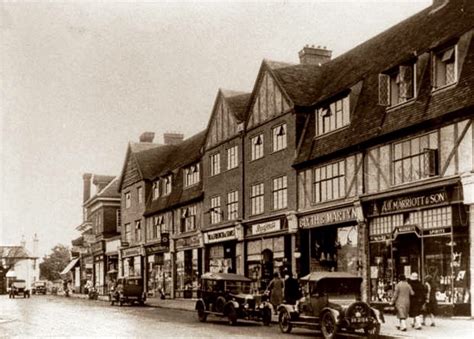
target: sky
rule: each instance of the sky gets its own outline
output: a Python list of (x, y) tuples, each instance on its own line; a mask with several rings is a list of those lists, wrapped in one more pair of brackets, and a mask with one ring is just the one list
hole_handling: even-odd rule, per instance
[(288, 0), (267, 2), (116, 2), (72, 2), (0, 3), (0, 245), (19, 244), (23, 234), (30, 248), (34, 233), (38, 233), (40, 258), (58, 243), (70, 245), (70, 241), (80, 234), (74, 228), (82, 223), (82, 173), (120, 175), (128, 142), (137, 141), (140, 134), (146, 131), (155, 132), (155, 142), (162, 143), (162, 133), (173, 131), (182, 132), (188, 137), (206, 128), (218, 88), (251, 92), (263, 59), (298, 63), (298, 53), (306, 44), (326, 46), (335, 57), (432, 4), (432, 0), (313, 1), (305, 2)]

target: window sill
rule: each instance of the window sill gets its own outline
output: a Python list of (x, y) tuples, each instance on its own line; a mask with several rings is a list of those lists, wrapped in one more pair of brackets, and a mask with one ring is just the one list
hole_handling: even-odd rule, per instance
[(277, 150), (272, 151), (270, 154), (274, 154), (287, 150), (287, 147)]
[(184, 188), (184, 190), (198, 186), (198, 185), (200, 182), (200, 181), (199, 182), (186, 186), (184, 186), (183, 190)]
[(249, 163), (251, 163), (255, 162), (264, 158), (264, 156), (261, 157), (256, 159), (254, 159), (249, 161)]
[(287, 206), (280, 208), (276, 208), (272, 209), (272, 212), (277, 212), (288, 209), (288, 206)]
[(396, 188), (400, 188), (405, 186), (409, 186), (415, 183), (422, 183), (436, 178), (440, 178), (441, 177), (438, 173), (437, 175), (429, 176), (427, 177), (414, 180), (396, 184), (397, 183), (392, 183), (391, 187)]
[(389, 106), (386, 109), (387, 112), (394, 111), (400, 108), (401, 108), (412, 105), (413, 104), (416, 102), (416, 97), (414, 97), (404, 102)]
[(457, 86), (458, 82), (457, 80), (456, 82), (438, 87), (434, 87), (431, 92), (432, 95), (436, 95), (436, 94), (444, 92), (449, 90)]
[(338, 129), (332, 131), (319, 135), (315, 135), (314, 139), (320, 139), (325, 137), (331, 135), (335, 134), (349, 128), (350, 127), (350, 123), (349, 125), (347, 125)]

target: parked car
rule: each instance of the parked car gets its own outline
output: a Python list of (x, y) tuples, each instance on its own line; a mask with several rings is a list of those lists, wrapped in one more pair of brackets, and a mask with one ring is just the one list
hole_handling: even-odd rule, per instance
[(32, 290), (32, 294), (42, 294), (46, 295), (46, 281), (44, 281), (38, 280), (40, 281), (35, 281), (33, 284)]
[(11, 283), (10, 288), (9, 294), (9, 298), (15, 298), (15, 296), (17, 296), (22, 295), (24, 299), (25, 298), (30, 297), (30, 291), (26, 288), (26, 284), (25, 280), (16, 280)]
[(142, 306), (143, 306), (146, 300), (146, 294), (144, 290), (143, 282), (143, 278), (129, 277), (124, 278), (119, 278), (114, 288), (110, 291), (109, 295), (109, 299), (112, 306), (116, 302), (121, 306), (125, 303), (133, 304), (135, 302)]
[(298, 326), (321, 330), (323, 336), (327, 339), (334, 338), (337, 332), (343, 331), (350, 332), (362, 331), (367, 335), (378, 336), (381, 324), (384, 320), (382, 312), (372, 307), (368, 304), (360, 300), (360, 294), (362, 278), (343, 272), (314, 272), (300, 279), (300, 283), (303, 290), (303, 297), (294, 305), (283, 304), (278, 307), (279, 317), (279, 327), (283, 333), (289, 333), (293, 328)]
[(272, 311), (266, 296), (257, 294), (250, 294), (251, 280), (243, 275), (228, 273), (206, 273), (201, 276), (201, 284), (198, 293), (199, 298), (195, 307), (198, 317), (201, 322), (205, 322), (209, 314), (226, 317), (231, 325), (235, 325), (238, 319), (242, 319), (262, 321), (264, 325), (270, 325)]

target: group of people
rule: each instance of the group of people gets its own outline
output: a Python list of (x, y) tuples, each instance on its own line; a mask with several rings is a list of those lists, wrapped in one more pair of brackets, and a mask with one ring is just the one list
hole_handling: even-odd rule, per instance
[(435, 288), (432, 277), (428, 274), (425, 278), (425, 283), (420, 282), (417, 272), (412, 272), (409, 280), (403, 275), (399, 276), (399, 281), (395, 287), (392, 303), (395, 307), (399, 321), (399, 326), (396, 326), (402, 331), (407, 331), (407, 326), (406, 322), (409, 317), (413, 319), (412, 326), (419, 331), (425, 323), (427, 317), (429, 316), (431, 321), (431, 326), (435, 326), (434, 317), (436, 312), (437, 302), (435, 296), (436, 289)]
[(272, 279), (268, 285), (266, 291), (270, 296), (270, 302), (272, 305), (275, 313), (277, 313), (277, 307), (284, 301), (289, 304), (295, 304), (297, 300), (301, 297), (300, 287), (297, 279), (289, 272), (285, 272), (285, 276), (284, 280), (280, 278), (279, 272), (275, 272)]

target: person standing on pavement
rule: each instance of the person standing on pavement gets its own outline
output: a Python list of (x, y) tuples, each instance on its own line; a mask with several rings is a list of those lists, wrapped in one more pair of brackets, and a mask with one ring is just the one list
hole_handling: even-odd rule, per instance
[(294, 305), (301, 295), (298, 281), (290, 274), (292, 273), (287, 273), (285, 277), (284, 286), (284, 299), (286, 303)]
[(425, 297), (426, 293), (423, 285), (418, 279), (418, 274), (415, 272), (413, 272), (410, 277), (409, 283), (413, 290), (414, 294), (411, 296), (410, 301), (409, 316), (413, 318), (412, 328), (413, 327), (418, 330), (421, 330), (421, 322), (422, 308), (425, 301)]
[(393, 294), (392, 304), (395, 308), (397, 312), (397, 316), (399, 320), (399, 326), (396, 326), (402, 331), (407, 331), (406, 323), (406, 319), (408, 316), (410, 305), (410, 296), (414, 294), (413, 290), (406, 280), (405, 275), (400, 275), (399, 280), (395, 287), (394, 296)]
[(436, 313), (437, 309), (436, 291), (436, 287), (433, 279), (431, 275), (427, 275), (425, 278), (425, 286), (426, 296), (423, 315), (423, 320), (422, 325), (426, 326), (426, 318), (429, 314), (431, 321), (431, 326), (434, 327), (435, 325), (434, 317)]
[(266, 290), (270, 293), (270, 303), (273, 305), (274, 313), (277, 314), (277, 307), (282, 303), (283, 299), (284, 282), (280, 277), (278, 272), (275, 272), (273, 278), (270, 282)]

